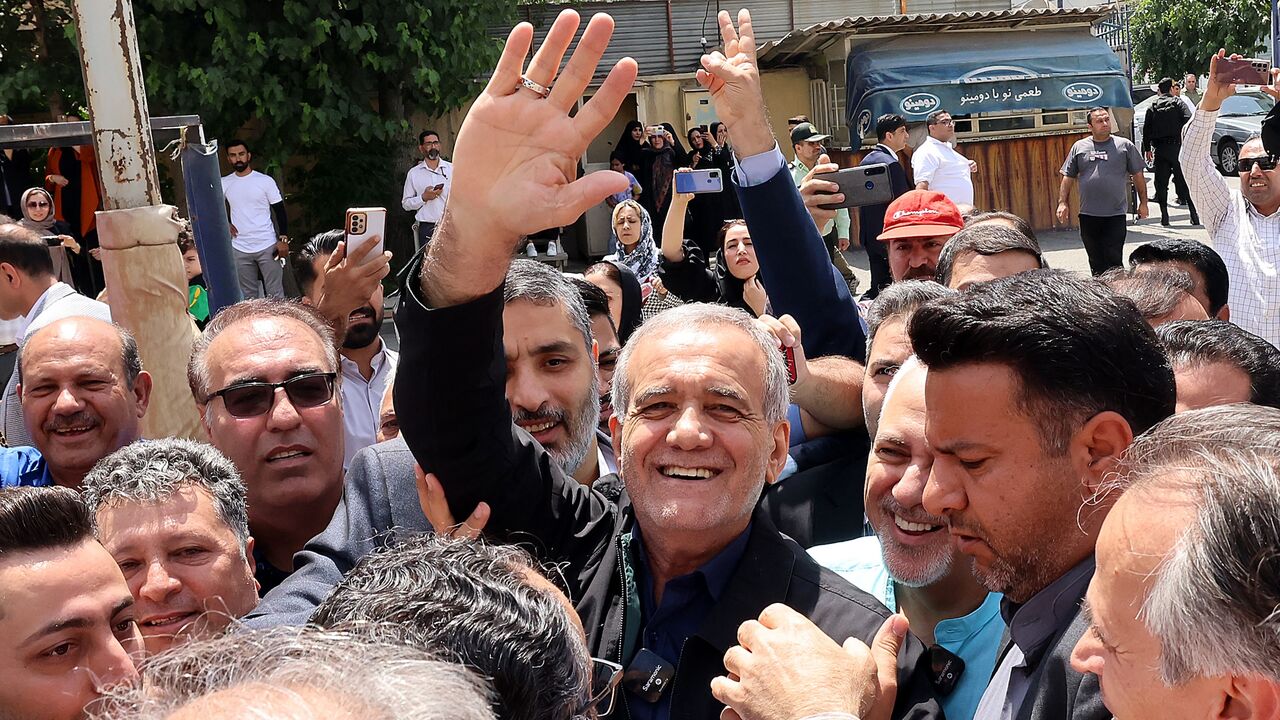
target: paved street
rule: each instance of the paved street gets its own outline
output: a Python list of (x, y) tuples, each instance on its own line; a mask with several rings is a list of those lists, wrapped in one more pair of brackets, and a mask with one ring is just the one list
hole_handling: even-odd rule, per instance
[[(1162, 227), (1159, 222), (1159, 208), (1152, 199), (1150, 207), (1152, 217), (1129, 225), (1125, 254), (1126, 259), (1131, 251), (1140, 244), (1162, 237), (1181, 237), (1194, 239), (1211, 244), (1204, 227), (1193, 227), (1189, 225), (1189, 215), (1185, 207), (1170, 206), (1171, 227)], [(1051, 267), (1072, 270), (1086, 275), (1089, 271), (1087, 257), (1080, 240), (1077, 230), (1063, 231), (1042, 231), (1037, 234), (1042, 248)], [(865, 288), (870, 281), (865, 252), (855, 250), (845, 254), (860, 281), (860, 287)], [(1238, 176), (1227, 177), (1228, 186), (1237, 190), (1239, 183)], [(1152, 174), (1147, 173), (1148, 190), (1154, 194), (1154, 182)], [(1171, 201), (1174, 194), (1171, 182), (1169, 193)]]

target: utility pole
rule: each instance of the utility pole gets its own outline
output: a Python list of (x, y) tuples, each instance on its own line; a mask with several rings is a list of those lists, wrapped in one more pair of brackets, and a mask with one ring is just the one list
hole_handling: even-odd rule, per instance
[(161, 200), (148, 107), (138, 51), (131, 0), (74, 0), (72, 6), (76, 22), (82, 70), (91, 117), (92, 133), (103, 190), (104, 209), (110, 210), (158, 205)]
[(82, 73), (91, 116), (90, 127), (102, 189), (103, 209), (97, 217), (99, 243), (113, 321), (133, 332), (144, 364), (154, 381), (149, 406), (142, 423), (144, 437), (199, 436), (200, 421), (185, 381), (185, 363), (190, 356), (195, 328), (187, 312), (187, 284), (176, 242), (178, 231), (171, 206), (163, 206), (155, 161), (156, 154), (139, 55), (131, 0), (72, 0)]

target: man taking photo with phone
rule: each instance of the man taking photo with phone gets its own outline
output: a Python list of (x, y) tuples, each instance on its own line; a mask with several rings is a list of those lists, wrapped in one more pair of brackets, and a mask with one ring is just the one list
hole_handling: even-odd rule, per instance
[(419, 134), (419, 147), (424, 160), (408, 170), (402, 195), (402, 206), (406, 211), (414, 212), (417, 226), (416, 241), (418, 247), (425, 245), (431, 238), (442, 216), (451, 185), (452, 164), (441, 156), (441, 143), (439, 133), (433, 130), (425, 130)]
[[(1231, 308), (1231, 322), (1273, 344), (1280, 344), (1280, 280), (1272, 270), (1280, 256), (1280, 219), (1275, 215), (1280, 208), (1280, 174), (1276, 169), (1277, 148), (1275, 109), (1269, 114), (1262, 127), (1262, 138), (1251, 139), (1240, 148), (1238, 162), (1239, 191), (1232, 191), (1218, 172), (1210, 153), (1216, 119), (1225, 99), (1235, 94), (1237, 85), (1219, 76), (1220, 64), (1225, 70), (1229, 60), (1239, 60), (1238, 54), (1227, 57), (1223, 49), (1211, 58), (1208, 83), (1199, 106), (1185, 127), (1179, 158), (1193, 202), (1203, 220), (1214, 248), (1221, 256), (1228, 270), (1229, 282), (1228, 304)], [(1275, 87), (1273, 69), (1270, 83), (1259, 87), (1274, 99), (1280, 96)]]

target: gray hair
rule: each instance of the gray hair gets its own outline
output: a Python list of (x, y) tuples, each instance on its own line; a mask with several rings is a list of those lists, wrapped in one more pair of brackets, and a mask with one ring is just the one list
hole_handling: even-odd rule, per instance
[(1280, 410), (1248, 404), (1216, 406), (1172, 416), (1138, 438), (1125, 455), (1125, 472), (1107, 488), (1170, 502), (1189, 501), (1195, 515), (1159, 566), (1139, 616), (1161, 644), (1161, 675), (1168, 686), (1179, 685), (1193, 678), (1234, 674), (1259, 676), (1280, 682), (1280, 553)]
[(207, 403), (210, 395), (211, 371), (208, 364), (207, 353), (214, 340), (228, 328), (241, 322), (259, 318), (276, 318), (293, 320), (311, 329), (317, 335), (325, 349), (325, 359), (328, 371), (337, 372), (339, 365), (339, 354), (333, 329), (315, 308), (299, 302), (274, 298), (259, 298), (240, 302), (221, 310), (209, 323), (193, 345), (192, 352), (187, 368), (187, 377), (190, 389), (197, 403), (202, 405)]
[(759, 325), (750, 315), (739, 309), (716, 304), (691, 303), (663, 311), (644, 323), (631, 336), (618, 357), (613, 382), (611, 400), (619, 421), (625, 421), (631, 392), (630, 373), (630, 360), (636, 348), (654, 336), (660, 337), (682, 329), (699, 328), (733, 327), (745, 333), (752, 339), (764, 356), (765, 364), (763, 411), (765, 421), (771, 425), (785, 420), (789, 403), (789, 388), (785, 363), (775, 337)]
[[(153, 440), (134, 442), (101, 459), (85, 477), (82, 488), (83, 499), (95, 517), (106, 507), (130, 502), (149, 505), (164, 503), (176, 493), (188, 487), (201, 489), (211, 496), (218, 517), (237, 537), (243, 550), (249, 539), (249, 531), (246, 500), (246, 489), (235, 466), (211, 445), (183, 438), (162, 438)], [(99, 531), (95, 519), (95, 532)]]
[(1020, 252), (1032, 257), (1040, 268), (1048, 267), (1038, 243), (1033, 236), (1028, 236), (1018, 230), (1003, 224), (985, 221), (976, 224), (971, 223), (947, 240), (941, 251), (937, 262), (936, 271), (937, 282), (949, 287), (955, 262), (962, 256), (972, 254), (991, 256), (1006, 252)]
[(893, 283), (882, 289), (867, 311), (865, 317), (868, 328), (866, 354), (868, 358), (875, 338), (881, 325), (885, 322), (898, 317), (908, 318), (918, 308), (930, 301), (955, 294), (954, 290), (931, 280), (905, 280)]
[(590, 700), (590, 657), (569, 610), (554, 592), (530, 584), (530, 576), (539, 574), (530, 555), (516, 546), (497, 546), (425, 533), (373, 553), (362, 559), (315, 611), (310, 622), (317, 626), (360, 633), (370, 626), (393, 628), (397, 636), (440, 657), (475, 669), (494, 683), (498, 716), (506, 720), (571, 720), (581, 713)]
[(142, 680), (133, 687), (117, 688), (89, 708), (91, 717), (100, 720), (161, 720), (219, 693), (236, 693), (216, 707), (237, 718), (358, 718), (362, 720), (494, 720), (489, 705), (489, 690), (483, 681), (459, 665), (436, 660), (422, 650), (388, 640), (317, 630), (280, 628), (258, 632), (240, 632), (207, 641), (192, 642), (152, 658), (142, 667)]
[(559, 305), (571, 324), (581, 333), (589, 354), (592, 346), (592, 337), (589, 317), (582, 296), (568, 277), (535, 260), (517, 259), (512, 262), (505, 279), (504, 288), (504, 303), (522, 300), (541, 306)]
[[(88, 320), (109, 325), (114, 329), (121, 345), (121, 365), (126, 387), (131, 391), (134, 387), (137, 379), (143, 369), (139, 348), (135, 337), (121, 325), (104, 320), (100, 320), (83, 316), (75, 316), (74, 321), (83, 321)], [(18, 375), (18, 380), (21, 382), (27, 349), (31, 344), (30, 340), (55, 323), (51, 323), (39, 329), (20, 347), (16, 371)]]

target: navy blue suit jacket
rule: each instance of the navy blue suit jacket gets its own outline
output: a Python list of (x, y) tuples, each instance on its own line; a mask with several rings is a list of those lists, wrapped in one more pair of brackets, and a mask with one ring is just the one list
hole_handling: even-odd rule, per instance
[[(860, 161), (859, 166), (881, 163), (887, 164), (890, 176), (890, 185), (895, 199), (910, 190), (905, 170), (897, 158), (882, 145), (877, 145)], [(859, 236), (863, 247), (868, 247), (869, 242), (878, 242), (876, 238), (883, 230), (884, 218), (888, 203), (859, 207), (860, 231)]]

